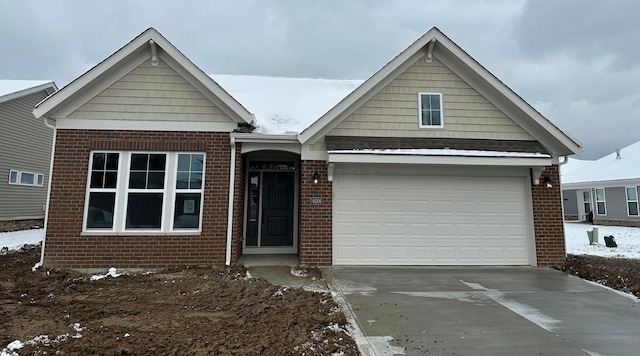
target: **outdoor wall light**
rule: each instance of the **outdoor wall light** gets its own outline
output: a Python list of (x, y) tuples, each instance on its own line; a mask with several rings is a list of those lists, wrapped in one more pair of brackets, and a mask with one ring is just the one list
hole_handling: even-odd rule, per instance
[(320, 179), (320, 175), (316, 170), (313, 174), (312, 178), (313, 178), (314, 185), (318, 185)]
[(551, 188), (553, 187), (552, 183), (552, 179), (547, 175), (545, 175), (544, 177), (543, 175), (543, 180), (546, 184), (547, 188)]

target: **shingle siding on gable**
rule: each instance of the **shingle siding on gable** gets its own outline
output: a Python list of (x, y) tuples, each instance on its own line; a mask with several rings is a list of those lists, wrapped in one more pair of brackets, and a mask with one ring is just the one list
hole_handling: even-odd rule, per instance
[(86, 103), (68, 116), (72, 118), (95, 119), (128, 119), (141, 120), (230, 122), (230, 118), (175, 71), (162, 61), (155, 68), (147, 60), (142, 64)]
[[(430, 63), (425, 62), (424, 58), (420, 58), (403, 73), (328, 133), (328, 135), (343, 136), (372, 136), (385, 137), (389, 136), (466, 138), (487, 139), (533, 140), (533, 138), (475, 90), (449, 69), (435, 59)], [(426, 129), (418, 127), (418, 96), (419, 92), (437, 92), (443, 94), (444, 118), (444, 129)]]
[[(53, 134), (53, 130), (44, 125), (43, 120), (34, 118), (32, 112), (35, 105), (47, 96), (44, 90), (37, 93), (0, 104), (0, 220), (12, 220), (18, 218), (44, 218), (44, 212), (43, 207), (46, 203), (46, 199)], [(8, 185), (10, 169), (44, 174), (43, 187), (34, 186)]]

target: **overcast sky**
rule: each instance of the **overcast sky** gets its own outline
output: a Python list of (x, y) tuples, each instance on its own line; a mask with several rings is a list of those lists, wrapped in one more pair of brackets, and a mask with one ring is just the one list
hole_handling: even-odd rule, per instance
[(430, 28), (436, 26), (484, 66), (560, 128), (577, 138), (584, 146), (583, 159), (595, 159), (640, 140), (640, 1), (555, 0), (468, 0), (333, 0), (311, 1), (290, 0), (182, 1), (90, 1), (0, 0), (0, 79), (50, 79), (62, 87), (111, 54), (149, 27), (154, 27), (206, 73), (347, 79), (366, 79)]

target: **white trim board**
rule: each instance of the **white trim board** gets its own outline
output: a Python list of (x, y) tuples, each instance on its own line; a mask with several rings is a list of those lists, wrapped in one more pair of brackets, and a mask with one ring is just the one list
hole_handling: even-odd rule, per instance
[(227, 123), (219, 122), (208, 122), (162, 121), (140, 120), (112, 120), (90, 119), (56, 119), (56, 129), (75, 129), (98, 130), (120, 130), (163, 131), (174, 131), (191, 132), (195, 131), (202, 132), (231, 132), (237, 128), (237, 123), (231, 122)]

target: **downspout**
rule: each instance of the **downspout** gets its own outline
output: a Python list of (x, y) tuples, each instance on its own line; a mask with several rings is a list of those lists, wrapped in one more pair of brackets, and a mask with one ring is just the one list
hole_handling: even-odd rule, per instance
[[(560, 170), (562, 165), (568, 164), (569, 160), (569, 159), (568, 155), (563, 155), (565, 156), (560, 156), (564, 158), (565, 159), (561, 162), (559, 159), (558, 168), (558, 185), (560, 189), (561, 201), (562, 223), (563, 221), (563, 234), (564, 232), (565, 213), (564, 208), (564, 197), (562, 189), (562, 183), (561, 172)], [(566, 244), (565, 246), (565, 258), (566, 256)]]
[(34, 270), (43, 265), (44, 261), (45, 246), (47, 229), (48, 223), (50, 195), (51, 194), (52, 176), (53, 166), (55, 153), (55, 149), (57, 134), (57, 130), (55, 126), (50, 124), (47, 118), (43, 116), (45, 126), (53, 130), (53, 136), (51, 153), (50, 158), (50, 165), (48, 181), (48, 185), (46, 203), (45, 207), (44, 230), (44, 234), (42, 242), (41, 251), (41, 256), (40, 261), (33, 267), (33, 271)]
[(235, 184), (235, 173), (236, 151), (235, 137), (231, 137), (230, 140), (231, 148), (230, 171), (229, 193), (228, 210), (228, 218), (227, 235), (226, 262), (225, 262), (228, 267), (231, 263), (232, 236), (233, 220), (233, 203)]

